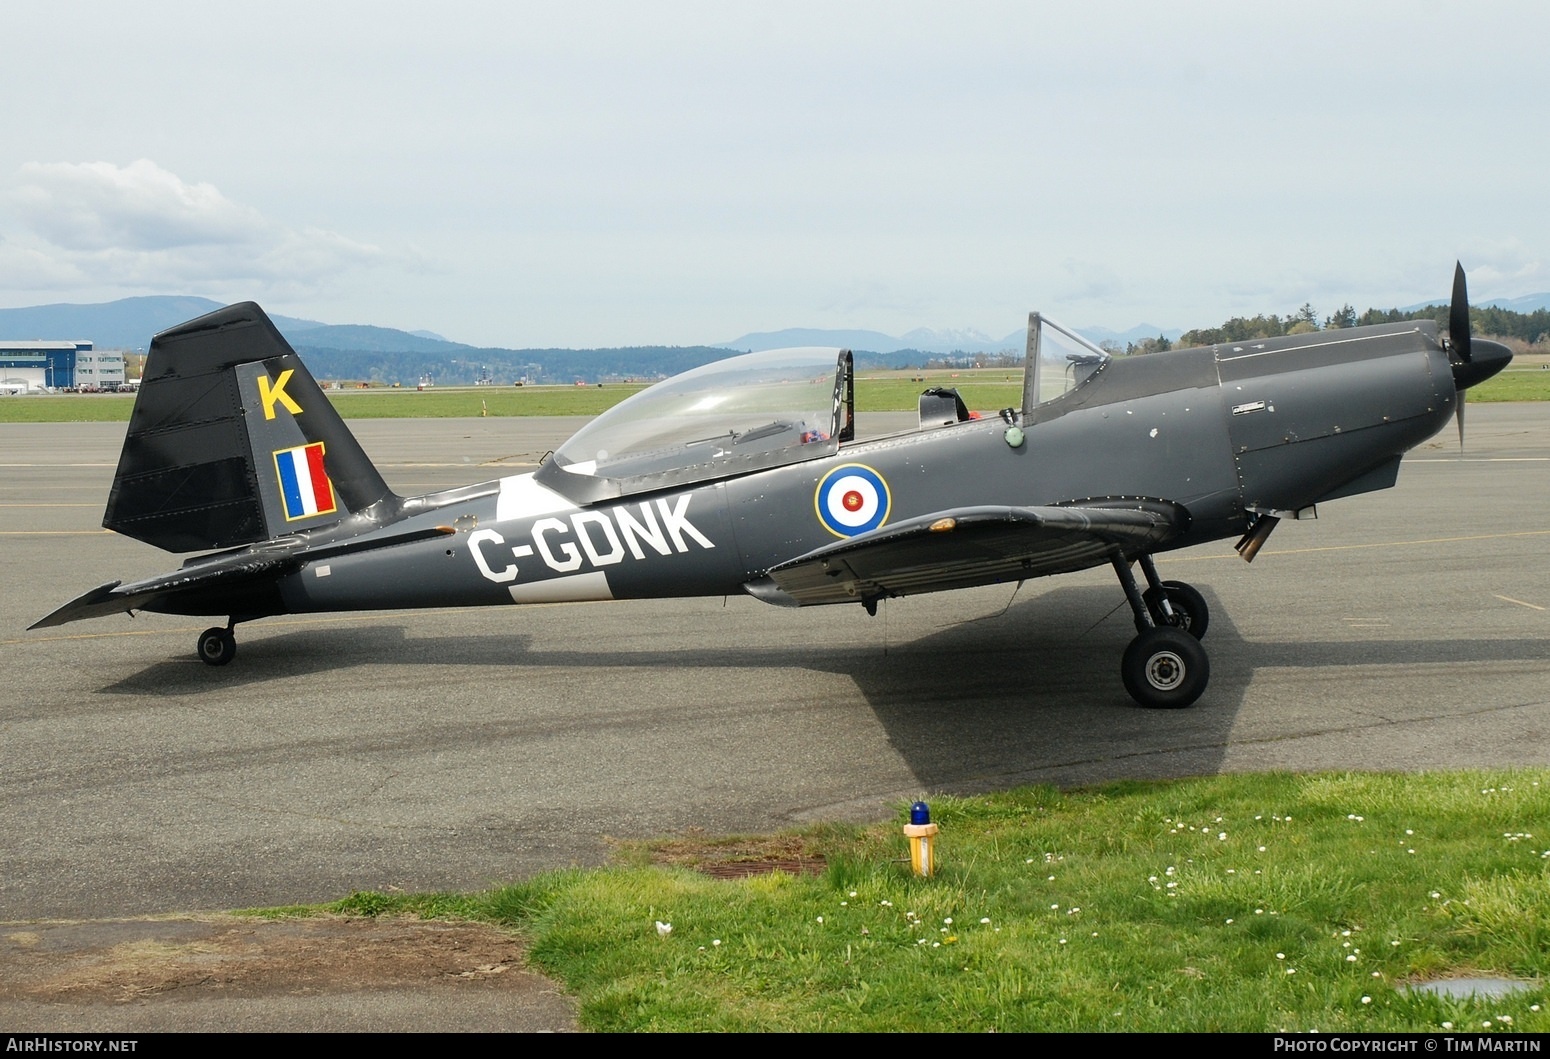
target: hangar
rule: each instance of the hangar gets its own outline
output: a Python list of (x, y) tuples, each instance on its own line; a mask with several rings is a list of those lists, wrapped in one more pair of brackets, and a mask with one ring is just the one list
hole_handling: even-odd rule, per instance
[(94, 351), (91, 341), (0, 341), (0, 393), (44, 392), (52, 389), (81, 388), (117, 390), (125, 383), (124, 355), (118, 351)]

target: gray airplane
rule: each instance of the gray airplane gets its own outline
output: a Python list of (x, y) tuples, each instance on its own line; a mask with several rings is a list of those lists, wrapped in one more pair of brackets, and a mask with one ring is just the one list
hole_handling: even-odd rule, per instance
[(919, 428), (870, 438), (856, 434), (852, 354), (836, 349), (789, 349), (737, 356), (678, 375), (630, 397), (577, 432), (533, 473), (404, 498), (390, 490), (289, 345), (255, 303), (233, 305), (155, 336), (102, 524), (170, 552), (206, 551), (165, 576), (95, 588), (35, 623), (35, 628), (133, 610), (229, 618), (198, 637), (197, 656), (214, 666), (233, 660), (235, 624), (284, 613), (745, 594), (782, 607), (855, 602), (871, 615), (884, 597), (1009, 582), (1111, 564), (1139, 630), (1120, 663), (1124, 688), (1145, 707), (1188, 707), (1208, 683), (1207, 606), (1194, 587), (1159, 577), (1153, 554), (1229, 537), (1250, 561), (1281, 519), (1312, 517), (1317, 503), (1393, 486), (1402, 455), (1457, 417), (1462, 441), (1464, 390), (1498, 373), (1512, 357), (1504, 345), (1470, 338), (1463, 269), (1456, 270), (1447, 335), (1425, 320), (1127, 357), (1111, 355), (1036, 313), (1030, 319), (1022, 408), (976, 419), (951, 389), (921, 395)]

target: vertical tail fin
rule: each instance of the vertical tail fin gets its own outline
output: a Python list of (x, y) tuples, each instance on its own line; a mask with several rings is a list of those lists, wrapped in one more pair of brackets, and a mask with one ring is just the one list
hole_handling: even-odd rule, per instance
[(102, 525), (171, 552), (230, 547), (330, 525), (395, 497), (289, 344), (255, 303), (232, 305), (154, 336)]

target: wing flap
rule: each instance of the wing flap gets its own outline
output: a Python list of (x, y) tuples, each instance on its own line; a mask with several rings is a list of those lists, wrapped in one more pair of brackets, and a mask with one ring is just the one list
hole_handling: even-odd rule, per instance
[(913, 594), (1021, 580), (1084, 569), (1105, 563), (1115, 556), (1132, 556), (1150, 551), (1186, 529), (1190, 517), (1180, 505), (1155, 500), (1127, 500), (1044, 507), (975, 507), (942, 512), (901, 522), (821, 548), (771, 568), (766, 578), (749, 586), (749, 593), (773, 603), (813, 605)]

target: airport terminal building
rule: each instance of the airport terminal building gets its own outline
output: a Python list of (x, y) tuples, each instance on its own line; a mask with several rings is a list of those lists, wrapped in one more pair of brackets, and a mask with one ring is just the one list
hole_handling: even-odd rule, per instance
[(117, 390), (125, 384), (125, 361), (122, 351), (95, 351), (90, 341), (0, 341), (0, 394), (8, 394), (70, 389)]

